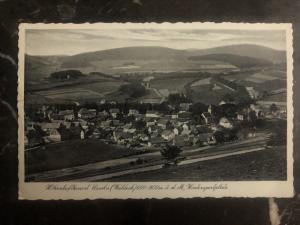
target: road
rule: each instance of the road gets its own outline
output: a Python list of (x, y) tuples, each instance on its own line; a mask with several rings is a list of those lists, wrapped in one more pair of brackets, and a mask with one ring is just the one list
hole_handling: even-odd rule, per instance
[[(118, 159), (110, 160), (73, 167), (64, 169), (48, 171), (40, 173), (32, 174), (28, 177), (29, 180), (34, 181), (72, 181), (70, 180), (79, 181), (97, 181), (125, 175), (150, 171), (162, 169), (164, 165), (164, 162), (159, 151), (131, 156)], [(220, 158), (228, 157), (241, 154), (244, 154), (255, 151), (260, 151), (265, 149), (264, 147), (268, 138), (268, 134), (261, 134), (259, 136), (241, 141), (215, 146), (207, 146), (188, 150), (184, 150), (181, 154), (185, 159), (179, 162), (178, 166), (190, 164)], [(138, 159), (142, 159), (145, 162), (140, 164), (136, 163)]]

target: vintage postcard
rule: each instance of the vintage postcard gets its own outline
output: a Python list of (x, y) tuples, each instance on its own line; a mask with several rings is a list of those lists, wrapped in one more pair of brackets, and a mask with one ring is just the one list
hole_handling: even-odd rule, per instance
[(97, 23), (93, 24), (19, 24), (19, 35), (18, 108), (19, 116), (19, 199), (38, 199), (154, 198), (231, 197), (293, 197), (293, 63), (292, 24), (198, 23)]

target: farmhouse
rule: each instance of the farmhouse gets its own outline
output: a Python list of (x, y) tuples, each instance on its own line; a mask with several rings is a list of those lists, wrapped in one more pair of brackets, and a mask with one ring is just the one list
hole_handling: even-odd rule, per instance
[(179, 106), (181, 111), (189, 111), (190, 107), (192, 104), (193, 103), (180, 103), (180, 105)]
[(191, 112), (184, 111), (180, 111), (178, 114), (178, 118), (184, 120), (189, 120), (191, 117)]
[(228, 129), (232, 129), (233, 128), (233, 124), (228, 118), (224, 117), (222, 117), (219, 121), (219, 125), (224, 128)]
[(145, 118), (146, 126), (148, 127), (152, 126), (156, 124), (156, 119), (154, 118), (147, 117), (149, 118)]
[(62, 110), (61, 112), (60, 110), (58, 114), (60, 118), (68, 121), (71, 121), (75, 119), (74, 112), (73, 110)]
[(132, 115), (135, 116), (140, 113), (137, 111), (139, 110), (133, 109), (129, 109), (128, 116)]
[(78, 117), (84, 119), (91, 119), (95, 117), (96, 117), (97, 113), (96, 109), (91, 109), (81, 108), (78, 112)]
[(56, 129), (54, 129), (50, 131), (48, 137), (47, 135), (44, 139), (46, 143), (49, 142), (60, 142), (62, 139), (60, 132)]
[(158, 127), (161, 127), (162, 129), (166, 129), (169, 122), (167, 119), (162, 118), (160, 119), (159, 119), (157, 123)]
[(170, 130), (164, 130), (161, 135), (161, 137), (168, 141), (169, 141), (175, 138), (175, 134)]
[(115, 118), (117, 117), (117, 113), (118, 115), (120, 111), (118, 108), (111, 108), (109, 111), (112, 117)]
[(48, 133), (51, 131), (59, 128), (61, 123), (57, 122), (53, 122), (51, 123), (41, 123), (39, 124), (42, 130)]

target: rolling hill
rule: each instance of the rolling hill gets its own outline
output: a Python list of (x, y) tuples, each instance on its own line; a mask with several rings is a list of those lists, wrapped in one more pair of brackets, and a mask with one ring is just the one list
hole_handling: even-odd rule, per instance
[(147, 47), (143, 46), (137, 47), (128, 47), (111, 49), (85, 53), (69, 56), (32, 56), (26, 55), (25, 62), (26, 75), (28, 81), (37, 81), (49, 76), (52, 72), (69, 69), (75, 69), (87, 74), (94, 71), (111, 74), (150, 72), (170, 72), (194, 70), (194, 71), (206, 69), (207, 70), (218, 68), (219, 69), (225, 69), (239, 67), (245, 67), (247, 60), (251, 62), (248, 66), (263, 65), (268, 65), (271, 63), (285, 62), (285, 51), (281, 51), (261, 46), (255, 45), (244, 44), (242, 45), (236, 45), (219, 47), (207, 49), (196, 49), (180, 50), (162, 47), (153, 46)]
[(209, 55), (195, 56), (190, 56), (189, 59), (195, 61), (208, 60), (212, 60), (225, 62), (235, 66), (239, 68), (246, 68), (260, 66), (267, 66), (272, 65), (272, 62), (268, 60), (255, 58), (253, 57), (243, 56), (231, 54), (207, 54)]
[(88, 65), (93, 61), (112, 60), (159, 60), (168, 58), (177, 59), (183, 59), (185, 56), (185, 51), (181, 50), (177, 50), (169, 48), (152, 46), (154, 47), (132, 47), (118, 48), (86, 53), (78, 54), (68, 58), (63, 62), (62, 67), (74, 67), (85, 64)]
[(190, 56), (198, 56), (216, 54), (227, 54), (243, 56), (261, 59), (271, 61), (275, 63), (285, 62), (286, 60), (286, 53), (285, 51), (277, 50), (270, 48), (262, 46), (250, 44), (240, 44), (238, 45), (233, 45), (218, 47), (206, 49), (198, 49), (200, 50), (194, 49), (188, 50), (189, 57)]

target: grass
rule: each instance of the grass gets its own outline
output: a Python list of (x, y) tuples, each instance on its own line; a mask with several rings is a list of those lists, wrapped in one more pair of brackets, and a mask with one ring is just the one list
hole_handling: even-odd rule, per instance
[(222, 88), (218, 90), (211, 90), (212, 86), (213, 85), (200, 85), (202, 86), (198, 86), (192, 87), (191, 97), (194, 103), (195, 102), (200, 102), (206, 104), (217, 104), (224, 99), (224, 95), (227, 93), (232, 93), (232, 92), (224, 88)]
[(155, 79), (151, 81), (150, 86), (157, 89), (170, 89), (168, 90), (173, 91), (184, 92), (185, 90), (185, 86), (186, 84), (191, 82), (196, 79), (193, 77), (185, 78), (183, 77), (179, 78), (174, 78), (170, 77), (169, 79)]
[(132, 150), (125, 148), (121, 148), (116, 146), (108, 145), (104, 143), (100, 140), (94, 139), (87, 139), (85, 140), (72, 140), (59, 143), (42, 146), (36, 149), (30, 150), (25, 152), (25, 166), (26, 174), (35, 173), (45, 171), (65, 168), (82, 165), (90, 163), (120, 158), (125, 156), (137, 154), (141, 151), (136, 150)]
[(178, 181), (240, 181), (265, 180), (286, 180), (287, 176), (286, 171), (286, 149), (285, 145), (280, 147), (276, 147), (272, 149), (235, 156), (228, 157), (214, 160), (201, 162), (184, 166), (170, 167), (155, 171), (135, 174), (109, 179), (112, 181)]

